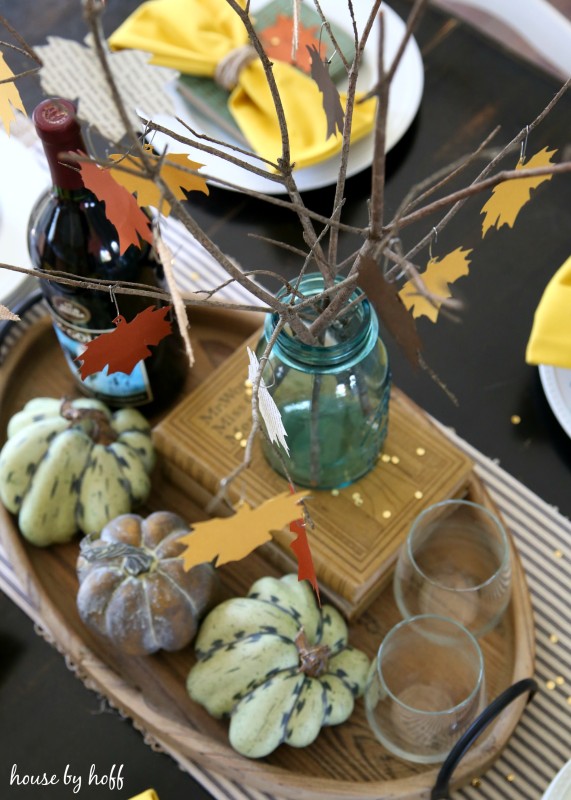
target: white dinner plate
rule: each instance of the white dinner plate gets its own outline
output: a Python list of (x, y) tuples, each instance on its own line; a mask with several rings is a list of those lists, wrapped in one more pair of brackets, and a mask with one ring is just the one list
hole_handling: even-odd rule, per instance
[[(0, 128), (0, 174), (2, 178), (0, 185), (0, 262), (19, 267), (32, 268), (27, 245), (27, 229), (30, 213), (38, 197), (49, 185), (48, 175), (40, 168), (32, 151), (15, 138), (8, 135)], [(0, 269), (0, 304), (13, 303), (30, 281), (24, 273)]]
[(542, 800), (571, 800), (571, 761), (568, 761), (556, 776), (543, 796)]
[[(420, 105), (424, 84), (424, 69), (419, 49), (415, 40), (411, 37), (391, 86), (388, 111), (386, 147), (388, 151), (399, 141), (411, 124)], [(205, 165), (204, 172), (216, 178), (231, 182), (238, 187), (271, 194), (283, 193), (283, 189), (280, 185), (227, 162), (221, 159), (184, 146), (161, 134), (153, 134), (153, 145), (160, 150), (167, 146), (170, 151), (188, 151), (194, 159)], [(299, 190), (310, 190), (335, 183), (338, 172), (338, 157), (334, 156), (315, 165), (295, 171), (295, 177)], [(229, 136), (209, 120), (196, 112), (183, 101), (173, 86), (171, 92), (177, 115), (198, 132), (229, 142)], [(405, 30), (405, 23), (384, 1), (382, 5), (385, 23), (385, 65), (390, 64), (397, 50)], [(378, 50), (379, 26), (375, 24), (368, 40), (359, 77), (358, 90), (365, 92), (374, 85), (376, 78), (375, 64)], [(348, 170), (349, 176), (357, 173), (371, 165), (373, 153), (373, 133), (351, 146)], [(329, 19), (350, 32), (351, 26), (347, 5), (343, 0), (322, 0), (321, 7)], [(359, 33), (363, 28), (371, 5), (370, 0), (352, 0)], [(186, 137), (190, 136), (188, 130), (175, 119), (156, 114), (152, 120)], [(251, 0), (251, 8), (254, 13), (268, 0)]]
[(571, 369), (567, 369), (548, 365), (539, 365), (538, 369), (543, 389), (547, 400), (555, 416), (568, 436), (571, 437)]

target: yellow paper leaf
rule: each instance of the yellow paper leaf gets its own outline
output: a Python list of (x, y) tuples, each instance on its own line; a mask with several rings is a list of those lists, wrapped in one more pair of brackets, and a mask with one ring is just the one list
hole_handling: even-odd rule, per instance
[(233, 516), (225, 518), (217, 518), (194, 524), (192, 532), (179, 539), (187, 547), (182, 554), (184, 561), (184, 569), (188, 571), (194, 566), (217, 559), (216, 566), (242, 559), (259, 546), (271, 539), (270, 530), (280, 530), (287, 524), (300, 517), (302, 513), (298, 503), (307, 496), (309, 492), (300, 492), (293, 494), (287, 491), (265, 502), (255, 509), (244, 503)]
[[(522, 208), (531, 198), (531, 191), (544, 182), (551, 179), (552, 175), (548, 174), (534, 177), (508, 180), (495, 186), (491, 196), (482, 209), (481, 213), (485, 214), (482, 226), (482, 237), (492, 227), (499, 228), (504, 225), (513, 226), (518, 215)], [(520, 160), (516, 166), (516, 170), (546, 166), (552, 163), (551, 158), (557, 151), (545, 147), (526, 162)]]
[(427, 316), (432, 322), (436, 322), (442, 301), (452, 296), (448, 286), (461, 277), (468, 275), (470, 260), (467, 256), (473, 251), (464, 249), (460, 247), (440, 259), (434, 258), (430, 259), (425, 270), (420, 276), (430, 295), (431, 300), (421, 294), (418, 287), (412, 281), (408, 281), (400, 290), (399, 295), (407, 309), (412, 311), (413, 317)]
[[(131, 193), (137, 195), (137, 201), (140, 206), (152, 206), (160, 209), (165, 216), (170, 215), (171, 205), (165, 200), (161, 203), (161, 192), (154, 182), (144, 177), (140, 158), (133, 156), (125, 156), (118, 154), (112, 154), (110, 159), (121, 164), (127, 168), (141, 171), (138, 176), (121, 170), (111, 168), (112, 177)], [(174, 154), (168, 153), (164, 159), (160, 171), (160, 176), (179, 200), (185, 200), (183, 189), (187, 191), (199, 191), (208, 195), (209, 191), (206, 182), (203, 178), (189, 173), (180, 168), (200, 169), (204, 165), (189, 159), (188, 155), (183, 153)], [(150, 157), (157, 161), (157, 157), (148, 153)]]
[(5, 61), (3, 56), (0, 52), (0, 81), (7, 81), (0, 83), (0, 119), (7, 133), (10, 134), (10, 126), (15, 117), (14, 111), (18, 110), (25, 114), (26, 112), (17, 88), (13, 80), (15, 75)]

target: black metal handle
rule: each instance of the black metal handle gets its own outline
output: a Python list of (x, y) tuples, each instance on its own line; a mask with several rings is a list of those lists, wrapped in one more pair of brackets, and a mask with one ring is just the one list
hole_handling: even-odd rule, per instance
[(430, 796), (430, 800), (449, 800), (449, 784), (454, 771), (467, 751), (493, 720), (512, 702), (521, 695), (527, 692), (529, 693), (528, 704), (538, 689), (538, 683), (532, 678), (526, 678), (517, 682), (504, 691), (487, 706), (465, 732), (451, 750), (440, 770)]

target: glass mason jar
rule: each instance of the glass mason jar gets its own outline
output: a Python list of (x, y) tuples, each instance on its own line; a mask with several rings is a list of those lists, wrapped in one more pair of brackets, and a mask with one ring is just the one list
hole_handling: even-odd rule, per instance
[[(378, 318), (368, 299), (364, 298), (354, 304), (325, 330), (322, 345), (307, 345), (298, 339), (286, 324), (279, 334), (263, 372), (263, 379), (280, 412), (287, 435), (289, 457), (282, 451), (280, 456), (264, 436), (262, 446), (266, 459), (278, 473), (285, 474), (284, 464), (295, 485), (326, 489), (346, 486), (366, 474), (375, 464), (386, 437), (391, 378), (386, 349), (379, 335)], [(301, 280), (296, 297), (284, 289), (277, 296), (284, 302), (297, 303), (302, 299), (320, 294), (325, 287), (321, 274), (310, 274)], [(278, 314), (268, 314), (256, 354), (261, 358), (279, 320)], [(363, 296), (361, 289), (355, 289), (350, 298), (349, 303)], [(308, 306), (308, 324), (317, 316), (317, 312)]]

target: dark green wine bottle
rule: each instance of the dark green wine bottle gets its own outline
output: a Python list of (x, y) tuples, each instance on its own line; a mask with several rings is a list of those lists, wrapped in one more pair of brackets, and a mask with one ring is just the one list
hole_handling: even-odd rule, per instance
[[(163, 270), (150, 245), (142, 241), (140, 247), (131, 244), (121, 255), (118, 233), (106, 216), (104, 203), (85, 187), (77, 165), (65, 160), (65, 152), (87, 152), (73, 103), (63, 99), (50, 99), (39, 104), (33, 114), (35, 126), (44, 148), (53, 182), (51, 190), (38, 201), (30, 219), (28, 243), (32, 262), (42, 273), (65, 273), (81, 279), (106, 279), (113, 282), (132, 282), (163, 288)], [(40, 283), (51, 312), (54, 328), (68, 364), (81, 390), (113, 407), (142, 406), (142, 410), (150, 413), (172, 402), (183, 385), (187, 370), (187, 363), (181, 338), (174, 320), (171, 334), (150, 349), (151, 355), (138, 362), (131, 373), (100, 371), (81, 380), (77, 358), (88, 343), (101, 334), (115, 330), (114, 320), (119, 314), (128, 322), (149, 306), (160, 307), (166, 304), (148, 297), (118, 293), (112, 296), (109, 290), (84, 289), (44, 279)]]

